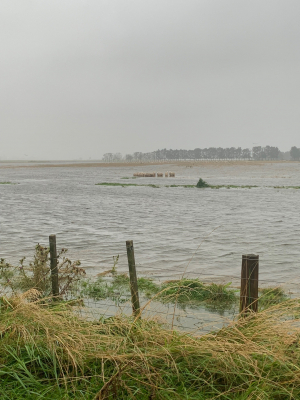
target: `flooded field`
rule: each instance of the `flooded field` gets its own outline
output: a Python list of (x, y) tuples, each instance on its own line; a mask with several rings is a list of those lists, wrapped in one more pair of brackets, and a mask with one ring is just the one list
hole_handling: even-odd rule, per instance
[[(206, 280), (239, 281), (242, 254), (255, 253), (260, 255), (260, 282), (268, 284), (300, 282), (300, 189), (275, 189), (274, 186), (300, 186), (300, 163), (226, 162), (203, 162), (198, 164), (158, 165), (106, 167), (62, 164), (56, 168), (52, 166), (20, 168), (21, 164), (0, 164), (0, 182), (12, 182), (16, 185), (0, 185), (0, 256), (15, 263), (23, 256), (31, 257), (36, 243), (47, 244), (49, 234), (56, 234), (59, 248), (68, 248), (70, 258), (80, 259), (89, 274), (95, 275), (111, 267), (113, 263), (113, 256), (119, 255), (119, 271), (127, 271), (125, 240), (130, 239), (134, 241), (138, 273), (162, 280), (177, 278), (184, 274)], [(256, 188), (203, 189), (163, 186), (173, 184), (183, 185), (196, 184), (200, 177), (214, 185), (256, 185)], [(138, 171), (175, 172), (176, 178), (144, 178), (130, 179)], [(157, 184), (159, 188), (143, 186), (95, 186), (101, 182)]]

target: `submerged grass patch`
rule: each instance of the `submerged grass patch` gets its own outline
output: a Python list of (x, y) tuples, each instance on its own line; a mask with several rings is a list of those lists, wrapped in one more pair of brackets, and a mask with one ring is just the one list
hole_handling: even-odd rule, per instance
[[(98, 183), (95, 185), (110, 186), (123, 186), (121, 187), (130, 186), (146, 186), (154, 188), (160, 188), (164, 187), (171, 188), (179, 188), (177, 187), (189, 188), (208, 189), (206, 188), (215, 189), (222, 189), (220, 188), (229, 189), (246, 189), (257, 188), (260, 186), (254, 185), (212, 185), (208, 183), (201, 178), (200, 178), (196, 185), (186, 185), (176, 184), (166, 185), (144, 184), (139, 184), (127, 183), (129, 184), (122, 183), (106, 182)], [(300, 189), (300, 186), (266, 186), (267, 188), (284, 189)], [(137, 177), (128, 178), (130, 177), (124, 177), (120, 179), (136, 179)]]
[(11, 185), (15, 184), (15, 183), (7, 181), (6, 182), (4, 181), (5, 182), (0, 182), (0, 184), (5, 185)]
[(123, 183), (118, 183), (102, 182), (103, 183), (98, 183), (94, 185), (107, 186), (119, 186), (123, 187), (132, 186), (146, 186), (154, 188), (159, 188), (159, 186), (152, 184), (139, 184), (127, 183), (129, 184)]
[(195, 306), (203, 304), (221, 309), (225, 308), (230, 309), (232, 305), (236, 303), (237, 299), (235, 292), (235, 290), (230, 289), (231, 283), (223, 284), (217, 284), (213, 283), (209, 284), (205, 284), (196, 278), (197, 279), (183, 279), (176, 281), (172, 281), (166, 282), (161, 285), (161, 291), (158, 296), (158, 299), (163, 302), (169, 302), (184, 306)]
[[(239, 289), (232, 288), (230, 282), (224, 284), (210, 283), (203, 283), (198, 278), (175, 280), (163, 282), (155, 282), (151, 278), (141, 277), (138, 280), (138, 286), (140, 295), (148, 299), (152, 299), (163, 304), (175, 304), (180, 308), (196, 308), (203, 307), (210, 311), (219, 312), (229, 311), (238, 306), (239, 302)], [(94, 280), (86, 280), (81, 283), (81, 296), (88, 297), (97, 300), (111, 299), (119, 304), (130, 300), (130, 286), (128, 274), (119, 274), (115, 272), (110, 279), (105, 279), (101, 276)], [(280, 303), (287, 301), (289, 297), (282, 288), (264, 288), (259, 290), (259, 309), (263, 310)]]
[[(203, 306), (211, 309), (212, 307), (218, 310), (230, 309), (237, 301), (236, 291), (230, 288), (231, 283), (223, 284), (204, 284), (198, 279), (185, 279), (160, 283), (154, 282), (151, 278), (140, 277), (138, 280), (139, 293), (149, 299), (153, 298), (165, 304), (176, 304), (183, 307), (189, 306), (194, 307)], [(120, 302), (130, 300), (130, 294), (129, 277), (125, 274), (114, 274), (110, 280), (105, 280), (100, 276), (94, 281), (87, 281), (82, 283), (83, 290), (80, 294), (98, 300), (109, 298)]]
[(275, 186), (272, 188), (281, 189), (300, 189), (300, 186)]
[[(234, 185), (208, 185), (205, 181), (205, 186), (189, 185), (174, 184), (170, 185), (166, 185), (144, 184), (125, 183), (107, 182), (101, 182), (103, 183), (98, 183), (94, 185), (101, 186), (119, 186), (123, 187), (132, 186), (136, 186), (158, 188), (166, 187), (169, 188), (177, 188), (181, 187), (186, 188), (198, 188), (205, 189), (203, 188), (217, 189), (224, 188), (228, 189), (233, 188), (245, 188), (249, 189), (254, 188), (259, 186), (251, 185), (240, 185), (242, 186)], [(120, 179), (132, 179), (134, 178), (129, 178), (124, 177)]]

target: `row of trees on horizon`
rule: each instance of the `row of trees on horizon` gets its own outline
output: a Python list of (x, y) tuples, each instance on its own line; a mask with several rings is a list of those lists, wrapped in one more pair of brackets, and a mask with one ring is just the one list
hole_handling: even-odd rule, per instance
[(128, 162), (134, 161), (181, 160), (300, 160), (300, 148), (293, 146), (289, 152), (281, 152), (278, 147), (268, 146), (263, 147), (261, 146), (256, 146), (251, 149), (247, 148), (242, 149), (241, 147), (236, 148), (234, 147), (227, 148), (217, 147), (219, 148), (212, 147), (203, 149), (197, 148), (193, 150), (186, 150), (182, 149), (178, 150), (168, 149), (162, 149), (147, 153), (137, 152), (123, 156), (121, 153), (108, 153), (104, 154), (102, 160), (106, 162), (119, 162), (123, 161)]

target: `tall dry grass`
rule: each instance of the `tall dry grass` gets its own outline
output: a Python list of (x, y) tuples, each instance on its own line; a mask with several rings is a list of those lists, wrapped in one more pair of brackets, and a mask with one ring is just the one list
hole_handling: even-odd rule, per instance
[(0, 336), (0, 387), (2, 399), (142, 399), (281, 399), (300, 399), (300, 326), (298, 318), (300, 314), (300, 303), (298, 299), (284, 302), (259, 313), (238, 319), (225, 328), (200, 337), (164, 328), (153, 320), (136, 320), (121, 315), (95, 322), (79, 318), (68, 303), (49, 305), (44, 298), (42, 303), (37, 290), (31, 290), (21, 295), (9, 298), (1, 298)]

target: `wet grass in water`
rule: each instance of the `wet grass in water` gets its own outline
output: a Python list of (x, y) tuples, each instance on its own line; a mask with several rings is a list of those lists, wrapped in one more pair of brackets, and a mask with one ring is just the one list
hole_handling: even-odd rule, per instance
[(285, 293), (283, 289), (279, 287), (275, 288), (267, 288), (259, 289), (259, 300), (258, 304), (260, 309), (265, 309), (275, 304), (278, 304), (283, 302), (287, 300), (289, 296)]
[[(172, 304), (176, 303), (178, 306), (185, 307), (189, 306), (192, 307), (202, 306), (210, 308), (213, 306), (216, 310), (222, 311), (225, 309), (230, 310), (237, 302), (236, 290), (230, 289), (230, 283), (224, 284), (204, 284), (198, 279), (185, 279), (160, 283), (156, 283), (152, 279), (141, 277), (138, 281), (139, 292), (148, 299), (155, 298), (155, 300), (165, 304)], [(104, 280), (103, 277), (98, 277), (96, 281), (87, 281), (82, 283), (82, 295), (97, 300), (106, 299), (108, 298), (120, 301), (126, 301), (130, 299), (130, 294), (129, 277), (125, 274), (116, 274), (109, 280)]]
[(98, 183), (94, 185), (107, 186), (119, 186), (123, 187), (134, 186), (146, 186), (154, 188), (159, 188), (159, 186), (152, 184), (139, 184), (127, 183), (129, 184), (123, 183), (117, 183), (101, 182), (103, 183)]
[[(128, 183), (128, 184), (108, 182), (97, 183), (96, 185), (109, 186), (123, 186), (121, 187), (130, 186), (146, 186), (154, 188), (160, 188), (164, 187), (171, 188), (180, 188), (178, 187), (187, 188), (210, 189), (246, 189), (257, 188), (260, 186), (254, 185), (213, 185), (209, 184), (201, 178), (200, 178), (196, 185), (184, 185), (178, 184), (166, 185), (144, 184), (138, 184)], [(300, 186), (265, 186), (266, 188), (285, 189), (300, 189)], [(124, 177), (120, 179), (134, 179), (138, 177), (128, 178), (130, 177)]]

